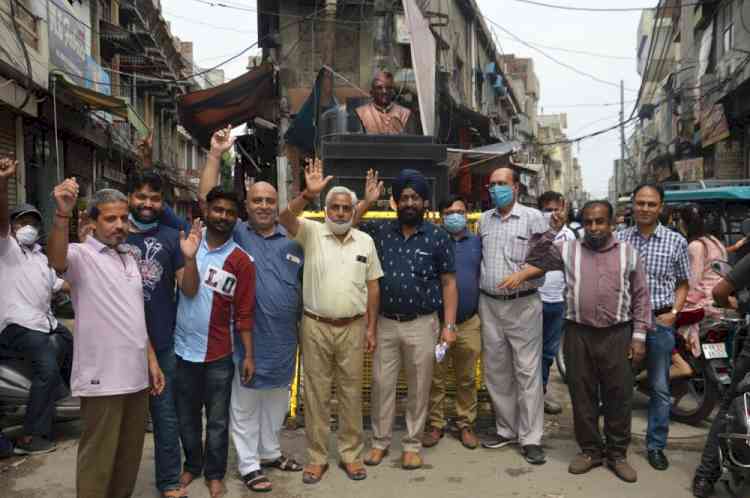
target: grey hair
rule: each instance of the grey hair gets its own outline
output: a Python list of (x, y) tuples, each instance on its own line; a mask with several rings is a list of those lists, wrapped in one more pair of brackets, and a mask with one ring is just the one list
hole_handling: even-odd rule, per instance
[(347, 195), (351, 197), (352, 207), (356, 207), (358, 200), (356, 193), (346, 187), (342, 186), (335, 186), (328, 192), (325, 199), (325, 203), (326, 207), (327, 207), (334, 195)]
[(127, 197), (121, 192), (115, 189), (106, 188), (98, 191), (88, 200), (87, 214), (91, 220), (96, 220), (100, 212), (99, 207), (104, 204), (119, 202), (129, 203)]

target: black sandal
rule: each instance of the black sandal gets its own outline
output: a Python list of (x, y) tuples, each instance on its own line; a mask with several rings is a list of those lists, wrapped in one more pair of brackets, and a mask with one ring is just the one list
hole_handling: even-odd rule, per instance
[(283, 455), (275, 460), (267, 462), (262, 462), (260, 467), (266, 467), (275, 468), (283, 471), (294, 472), (298, 472), (303, 470), (302, 466), (292, 458)]
[(244, 476), (242, 476), (242, 480), (247, 488), (255, 492), (269, 492), (273, 490), (272, 486), (268, 487), (258, 487), (259, 484), (271, 484), (271, 482), (264, 474), (262, 470), (257, 470), (252, 472), (251, 472)]

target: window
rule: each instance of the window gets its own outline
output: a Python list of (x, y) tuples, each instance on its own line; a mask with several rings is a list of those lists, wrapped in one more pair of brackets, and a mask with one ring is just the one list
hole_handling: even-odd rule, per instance
[(721, 7), (719, 18), (721, 23), (722, 35), (722, 54), (727, 54), (733, 49), (734, 41), (734, 30), (733, 13), (734, 1), (730, 0)]

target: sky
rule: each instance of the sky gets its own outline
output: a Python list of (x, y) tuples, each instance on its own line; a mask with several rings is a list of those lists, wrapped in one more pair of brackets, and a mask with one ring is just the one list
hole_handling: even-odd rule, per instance
[[(626, 118), (630, 113), (640, 82), (636, 69), (636, 44), (640, 12), (586, 12), (561, 10), (527, 4), (514, 0), (477, 0), (488, 25), (495, 33), (495, 42), (502, 53), (533, 58), (541, 89), (539, 113), (568, 113), (568, 137), (577, 137), (615, 125), (619, 122), (620, 79), (625, 81)], [(256, 0), (235, 0), (223, 2), (248, 10), (229, 9), (203, 0), (161, 0), (164, 18), (171, 23), (173, 34), (194, 42), (194, 54), (197, 64), (202, 67), (213, 67), (257, 41)], [(619, 131), (615, 131), (581, 142), (572, 148), (581, 163), (585, 189), (595, 198), (606, 197), (614, 160), (620, 156)], [(621, 0), (546, 0), (546, 3), (568, 6), (597, 8), (623, 6)], [(614, 85), (607, 85), (555, 63), (537, 50), (521, 43), (500, 26), (530, 45), (545, 45), (538, 48), (559, 61)], [(222, 67), (229, 79), (243, 73), (247, 62), (246, 54)], [(654, 7), (656, 0), (633, 0), (628, 6)], [(608, 58), (564, 51), (558, 49), (591, 52), (618, 58)]]

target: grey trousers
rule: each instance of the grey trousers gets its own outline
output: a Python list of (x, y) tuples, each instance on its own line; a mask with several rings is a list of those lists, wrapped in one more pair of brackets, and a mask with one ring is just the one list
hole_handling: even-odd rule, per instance
[(543, 434), (544, 416), (544, 401), (541, 366), (543, 340), (542, 327), (542, 303), (538, 294), (507, 301), (496, 300), (484, 295), (480, 295), (479, 308), (483, 344), (482, 363), (486, 386), (491, 397), (496, 417), (497, 434), (505, 438), (518, 439), (521, 445), (539, 445)]

